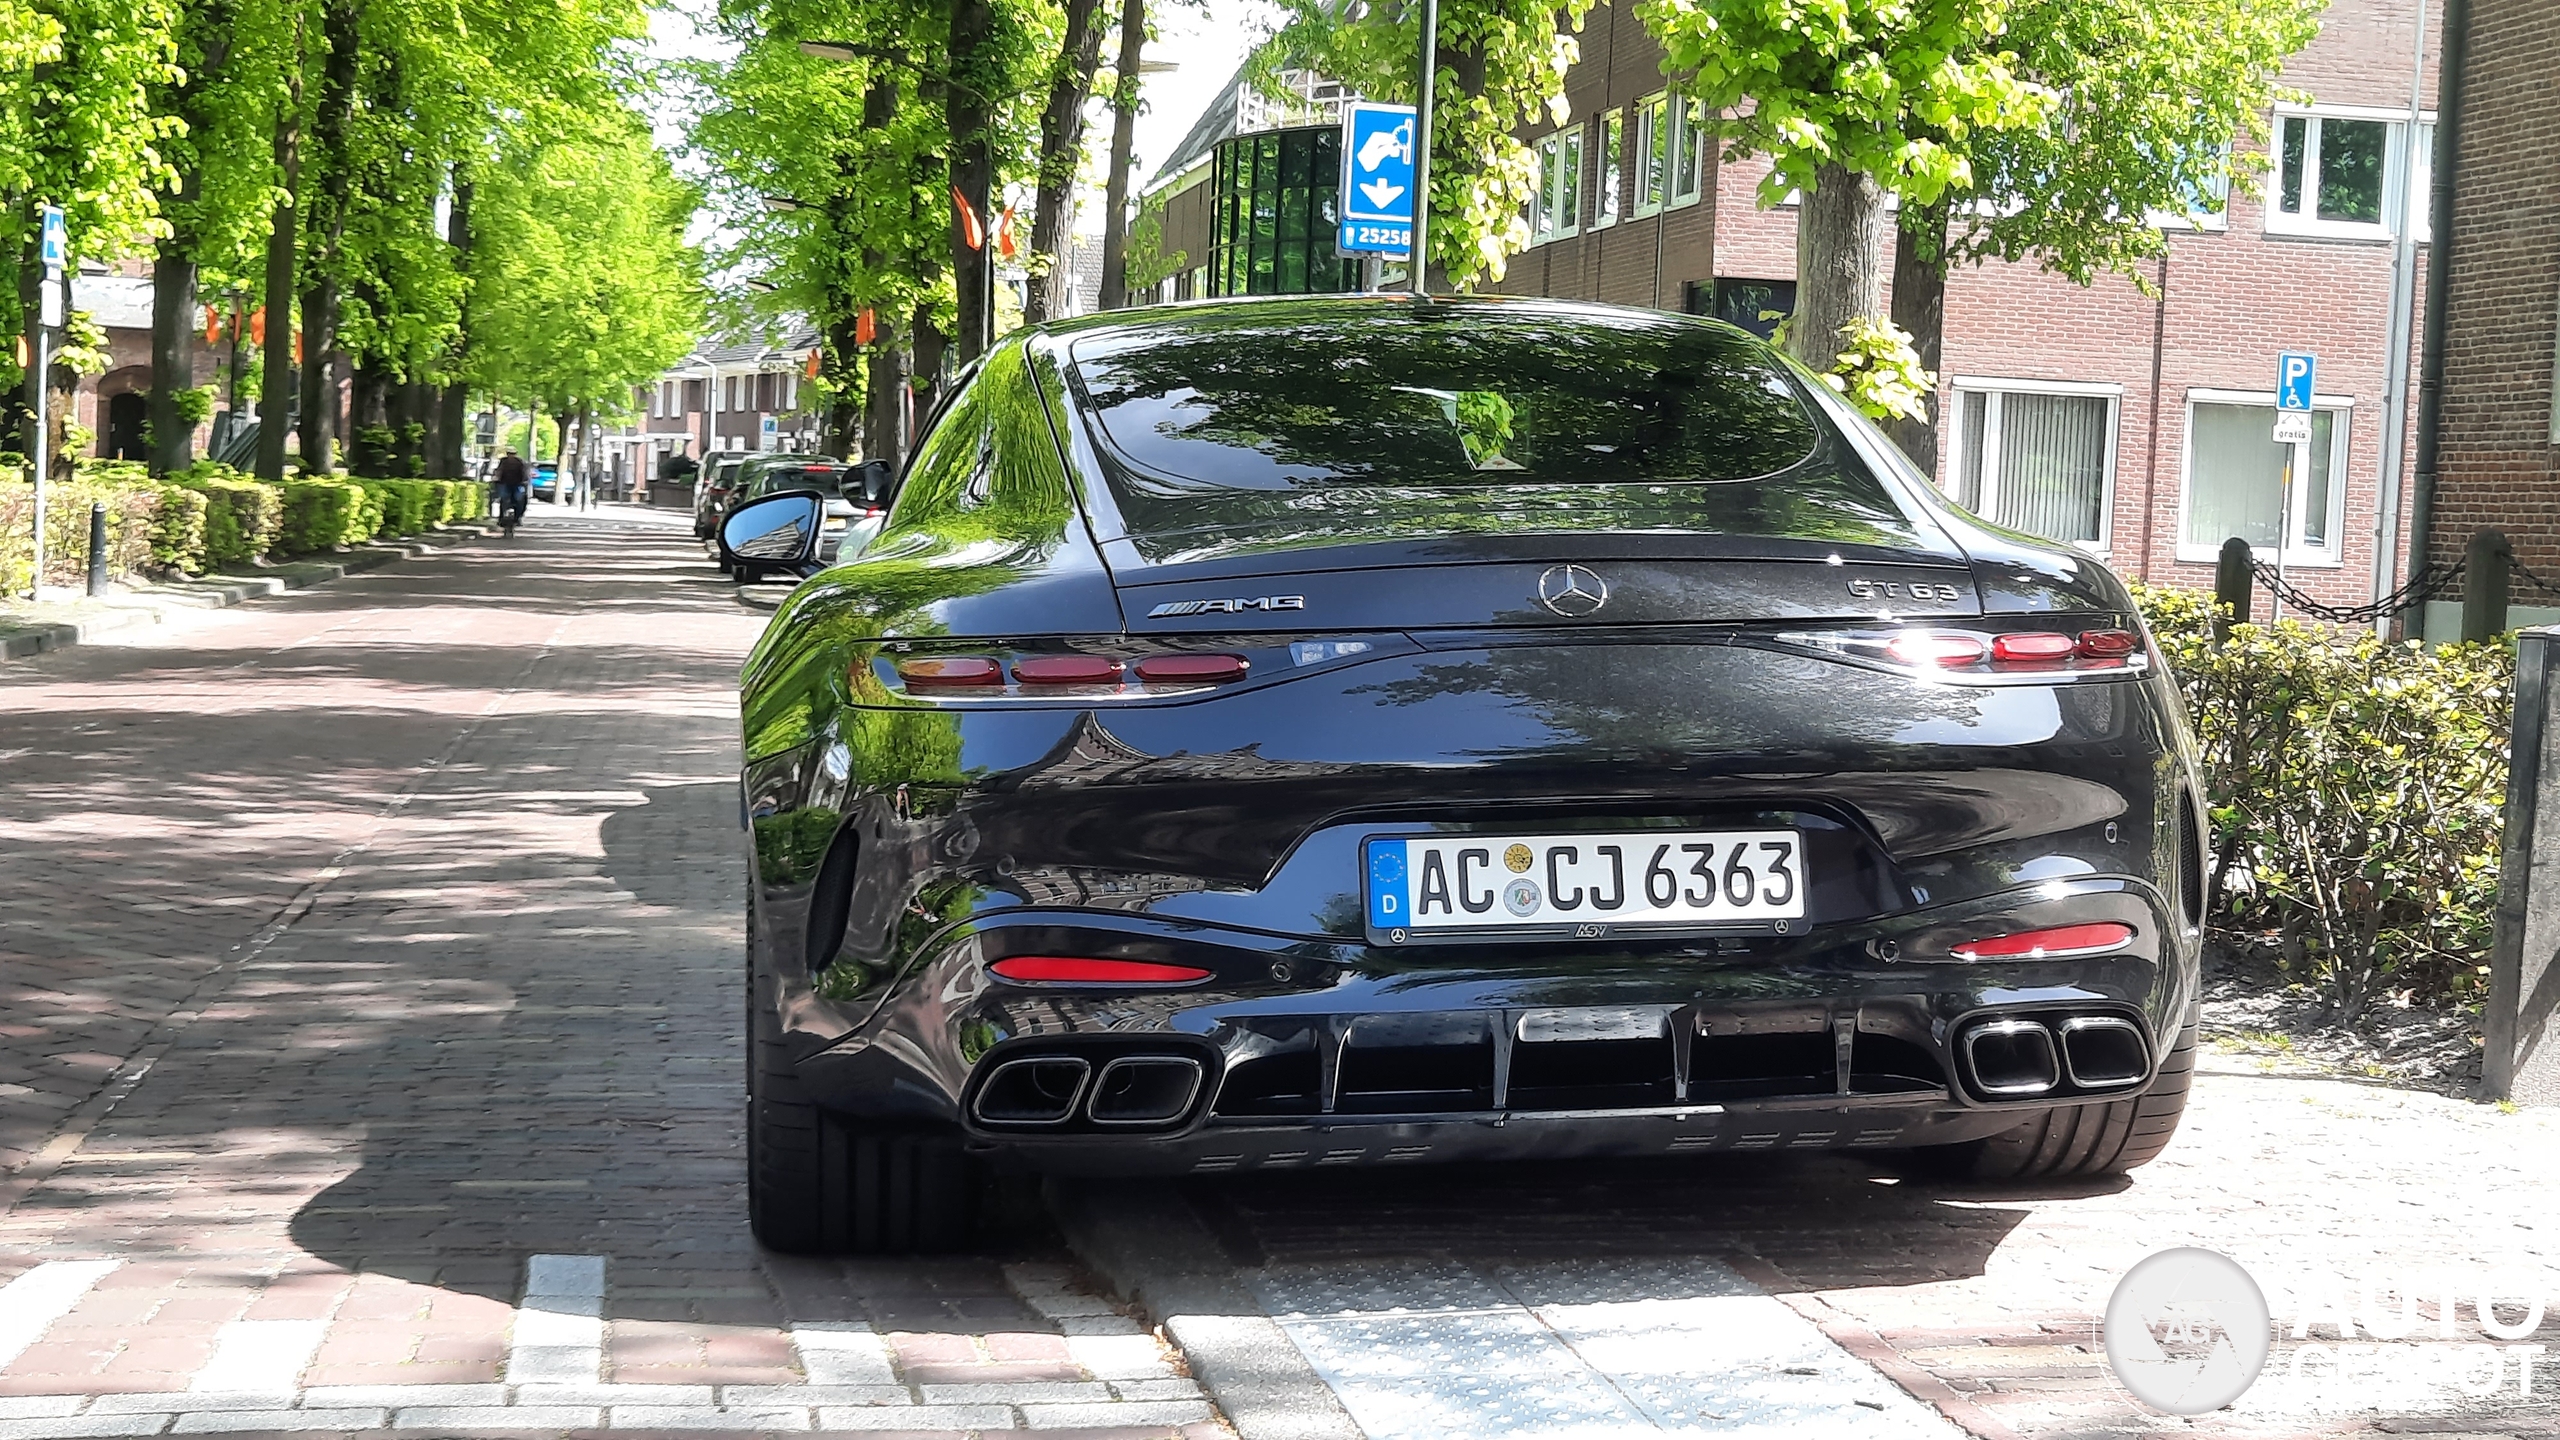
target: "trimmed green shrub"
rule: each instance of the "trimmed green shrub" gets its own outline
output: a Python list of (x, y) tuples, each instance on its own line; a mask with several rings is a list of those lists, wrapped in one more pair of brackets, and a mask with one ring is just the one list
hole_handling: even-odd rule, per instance
[(360, 486), (335, 479), (295, 478), (282, 483), (283, 513), (276, 550), (282, 553), (299, 554), (336, 549), (370, 539), (379, 523), (380, 507)]
[(2137, 599), (2182, 691), (2200, 745), (2212, 832), (2208, 900), (2214, 925), (2232, 939), (2278, 938), (2286, 971), (2316, 991), (2334, 1014), (2351, 1017), (2384, 995), (2401, 990), (2434, 999), (2476, 999), (2484, 983), (2497, 892), (2514, 675), (2513, 641), (2434, 647), (2288, 620), (2275, 625), (2233, 624), (2221, 645), (2212, 638), (2213, 602), (2204, 595), (2137, 588)]
[(436, 498), (428, 482), (397, 479), (368, 479), (359, 482), (381, 507), (382, 519), (376, 534), (401, 537), (418, 533), (437, 521), (429, 510)]
[(278, 541), (285, 502), (281, 488), (260, 483), (233, 468), (211, 461), (201, 461), (169, 477), (173, 483), (201, 492), (209, 503), (205, 519), (204, 551), (207, 564), (215, 567), (253, 562), (268, 555)]
[(151, 543), (153, 565), (161, 569), (189, 575), (203, 574), (207, 560), (208, 501), (203, 492), (176, 484), (154, 485), (159, 501), (153, 521)]
[[(150, 572), (155, 566), (154, 551), (164, 486), (131, 477), (142, 467), (108, 469), (106, 481), (92, 478), (93, 461), (71, 483), (48, 486), (46, 525), (46, 584), (74, 586), (84, 581), (88, 557), (88, 526), (92, 503), (105, 502), (107, 509), (108, 571), (119, 580)], [(0, 593), (15, 593), (28, 587), (32, 568), (34, 488), (16, 476), (0, 476)]]

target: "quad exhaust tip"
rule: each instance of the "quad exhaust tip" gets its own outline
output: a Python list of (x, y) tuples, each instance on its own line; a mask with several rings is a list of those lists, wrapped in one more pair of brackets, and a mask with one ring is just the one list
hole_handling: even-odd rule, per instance
[(1097, 1065), (1082, 1054), (1023, 1055), (998, 1063), (977, 1090), (970, 1112), (979, 1123), (1002, 1128), (1063, 1126), (1080, 1118), (1098, 1127), (1166, 1126), (1180, 1120), (1192, 1110), (1206, 1083), (1206, 1067), (1197, 1056), (1178, 1053), (1134, 1053), (1117, 1055)]
[(2016, 1100), (2064, 1092), (2082, 1094), (2125, 1090), (2142, 1082), (2149, 1074), (2150, 1058), (2144, 1032), (2136, 1022), (2116, 1014), (2082, 1014), (2045, 1018), (2013, 1016), (1981, 1020), (1964, 1028), (1958, 1039), (1959, 1062), (1970, 1085), (1979, 1095), (1996, 1100)]

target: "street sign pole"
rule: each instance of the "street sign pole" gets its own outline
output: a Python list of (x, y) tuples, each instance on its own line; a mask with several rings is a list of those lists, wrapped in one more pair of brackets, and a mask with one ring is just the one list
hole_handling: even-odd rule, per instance
[(39, 206), (39, 260), (44, 269), (33, 339), (34, 437), (32, 446), (33, 516), (31, 598), (41, 599), (46, 563), (49, 449), (49, 377), (52, 328), (63, 323), (67, 299), (63, 294), (63, 275), (67, 251), (64, 214), (58, 206)]
[(1420, 50), (1420, 83), (1413, 160), (1414, 185), (1412, 233), (1409, 255), (1410, 292), (1417, 296), (1427, 295), (1427, 255), (1428, 191), (1436, 73), (1436, 43), (1438, 0), (1425, 0)]
[(2277, 405), (2271, 439), (2287, 449), (2280, 480), (2277, 571), (2278, 589), (2271, 603), (2271, 622), (2281, 618), (2282, 600), (2281, 589), (2286, 573), (2286, 552), (2289, 547), (2295, 476), (2308, 454), (2307, 446), (2313, 441), (2313, 414), (2316, 389), (2316, 355), (2304, 352), (2284, 352), (2279, 355)]

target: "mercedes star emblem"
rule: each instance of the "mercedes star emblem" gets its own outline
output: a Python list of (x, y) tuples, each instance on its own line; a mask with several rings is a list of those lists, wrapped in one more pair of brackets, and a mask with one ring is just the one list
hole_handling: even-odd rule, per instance
[(1548, 568), (1540, 578), (1538, 589), (1540, 602), (1553, 613), (1569, 618), (1578, 618), (1594, 614), (1606, 605), (1610, 592), (1607, 583), (1592, 570), (1575, 564), (1564, 564)]

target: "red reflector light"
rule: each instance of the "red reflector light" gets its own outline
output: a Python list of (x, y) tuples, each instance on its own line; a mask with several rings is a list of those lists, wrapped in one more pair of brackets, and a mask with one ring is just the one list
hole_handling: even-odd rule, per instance
[(1048, 956), (1017, 956), (995, 961), (989, 968), (993, 973), (1008, 980), (1030, 983), (1095, 983), (1155, 985), (1187, 984), (1210, 978), (1212, 972), (1202, 968), (1144, 961)]
[(1136, 664), (1136, 674), (1139, 681), (1154, 683), (1213, 683), (1242, 679), (1247, 672), (1248, 662), (1243, 656), (1214, 654), (1173, 654), (1146, 657)]
[(1992, 641), (1991, 652), (1993, 660), (2003, 662), (2048, 662), (2071, 658), (2078, 644), (2071, 636), (2050, 632), (2020, 632), (2000, 635)]
[(1954, 946), (1950, 952), (1956, 959), (1968, 961), (2017, 958), (2053, 958), (2102, 953), (2121, 948), (2134, 937), (2132, 928), (2118, 923), (2091, 923), (2024, 932), (1978, 940)]
[(1119, 660), (1106, 657), (1078, 655), (1052, 655), (1022, 658), (1014, 662), (1013, 671), (1015, 678), (1025, 684), (1084, 685), (1117, 683), (1124, 668)]
[(2139, 638), (2134, 632), (2123, 630), (2096, 630), (2082, 633), (2078, 638), (2077, 649), (2080, 655), (2093, 658), (2118, 658), (2130, 655), (2139, 647)]
[(1986, 652), (1985, 643), (1977, 636), (1950, 632), (1912, 632), (1897, 636), (1887, 647), (1889, 655), (1906, 665), (1948, 667), (1972, 664), (1982, 659)]
[(1002, 668), (994, 659), (981, 657), (904, 658), (897, 663), (898, 674), (911, 687), (960, 687), (1001, 685), (1003, 677)]

